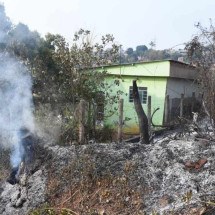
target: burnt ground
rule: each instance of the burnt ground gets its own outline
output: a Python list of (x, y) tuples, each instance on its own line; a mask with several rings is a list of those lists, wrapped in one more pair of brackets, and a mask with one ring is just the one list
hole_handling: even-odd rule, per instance
[(71, 214), (123, 214), (161, 214), (203, 214), (207, 215), (215, 213), (213, 209), (215, 198), (215, 161), (214, 157), (215, 153), (215, 143), (213, 139), (195, 138), (195, 134), (178, 137), (175, 136), (156, 139), (153, 144), (147, 145), (142, 145), (138, 143), (119, 143), (78, 145), (74, 145), (66, 147), (56, 146), (46, 147), (45, 152), (42, 149), (37, 151), (37, 156), (32, 164), (32, 171), (23, 181), (15, 185), (11, 185), (2, 178), (0, 186), (0, 214), (6, 215), (13, 214), (27, 214), (37, 207), (37, 214), (45, 214), (47, 207), (57, 214), (64, 209), (64, 213)]

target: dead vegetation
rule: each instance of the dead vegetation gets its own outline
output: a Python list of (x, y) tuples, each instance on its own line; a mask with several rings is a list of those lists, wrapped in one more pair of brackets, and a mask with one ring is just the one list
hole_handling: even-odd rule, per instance
[[(142, 190), (138, 190), (130, 184), (130, 176), (135, 166), (133, 163), (127, 162), (124, 167), (124, 174), (120, 175), (113, 175), (110, 173), (102, 176), (96, 173), (96, 171), (93, 160), (92, 160), (87, 156), (80, 160), (71, 164), (64, 168), (61, 174), (55, 174), (52, 166), (49, 172), (49, 177), (47, 191), (49, 206), (49, 210), (51, 207), (52, 214), (73, 214), (106, 215), (122, 214), (120, 215), (133, 214), (143, 214), (141, 211), (144, 205), (142, 198)], [(45, 214), (50, 214), (47, 210), (43, 208), (46, 212)]]
[(6, 150), (1, 148), (0, 151), (0, 181), (3, 180), (5, 180), (9, 174), (10, 170), (10, 165), (9, 150)]
[[(47, 167), (49, 171), (46, 194), (47, 196), (47, 204), (38, 209), (34, 210), (30, 215), (105, 215), (131, 215), (145, 214), (162, 215), (212, 215), (214, 212), (214, 202), (211, 196), (209, 197), (210, 190), (206, 190), (205, 196), (209, 196), (206, 198), (200, 197), (197, 191), (191, 187), (181, 183), (182, 188), (176, 188), (177, 192), (177, 198), (172, 192), (178, 184), (177, 180), (182, 176), (176, 174), (181, 171), (187, 181), (186, 176), (193, 177), (188, 183), (194, 183), (193, 179), (200, 180), (197, 184), (200, 183), (200, 193), (203, 188), (201, 182), (209, 167), (212, 163), (210, 158), (207, 163), (206, 160), (195, 160), (195, 162), (185, 163), (180, 167), (180, 163), (175, 166), (179, 168), (175, 173), (173, 164), (172, 167), (173, 179), (167, 181), (164, 190), (160, 196), (161, 191), (157, 182), (161, 184), (163, 180), (157, 180), (153, 182), (156, 170), (152, 174), (148, 179), (149, 183), (154, 183), (154, 187), (151, 186), (143, 188), (143, 183), (139, 186), (133, 184), (133, 180), (141, 180), (132, 176), (136, 175), (137, 168), (144, 169), (150, 168), (150, 164), (146, 164), (144, 159), (141, 167), (133, 160), (125, 160), (122, 171), (115, 171), (115, 174), (108, 170), (108, 162), (105, 160), (106, 168), (105, 172), (100, 172), (98, 166), (98, 160), (94, 160), (96, 156), (93, 157), (91, 153), (99, 153), (94, 151), (78, 151), (79, 147), (72, 147), (74, 152), (76, 153), (66, 165), (61, 164), (61, 169), (56, 164), (54, 159)], [(147, 205), (152, 203), (156, 198), (153, 197), (153, 192), (158, 192), (157, 200), (159, 205), (148, 213), (145, 212)], [(183, 144), (179, 141), (172, 144), (173, 154), (176, 152), (179, 153), (177, 145)], [(159, 166), (163, 161), (162, 156), (160, 156), (159, 162), (156, 166), (157, 169), (163, 168), (163, 165)], [(180, 152), (180, 155), (176, 155), (168, 161), (175, 162), (176, 157), (179, 156), (181, 160), (183, 152)], [(159, 209), (167, 206), (170, 207), (162, 213)], [(185, 141), (184, 146), (191, 147), (191, 143)], [(154, 200), (145, 199), (147, 195)], [(61, 155), (65, 153), (65, 149), (62, 149)], [(62, 157), (55, 159), (59, 162)], [(199, 179), (195, 176), (202, 174)], [(72, 156), (68, 150), (68, 156)], [(157, 154), (155, 150), (151, 154)], [(59, 147), (54, 150), (59, 151)], [(158, 152), (162, 148), (157, 148)], [(99, 154), (103, 160), (105, 158)], [(145, 180), (148, 175), (144, 175)], [(171, 150), (170, 146), (167, 152)], [(183, 192), (179, 193), (183, 188)], [(164, 169), (163, 174), (166, 174)], [(145, 201), (150, 201), (150, 203)]]

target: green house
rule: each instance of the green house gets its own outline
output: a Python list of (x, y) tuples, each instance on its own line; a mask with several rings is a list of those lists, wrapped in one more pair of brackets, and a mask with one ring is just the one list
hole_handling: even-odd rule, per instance
[[(180, 114), (179, 106), (180, 106), (181, 97), (183, 96), (184, 101), (188, 98), (190, 98), (191, 103), (188, 104), (188, 108), (192, 106), (193, 97), (199, 95), (198, 85), (194, 81), (197, 75), (197, 72), (194, 67), (181, 62), (169, 60), (165, 60), (163, 61), (157, 61), (136, 63), (119, 65), (106, 66), (102, 68), (107, 71), (107, 75), (106, 82), (112, 86), (112, 92), (116, 94), (118, 90), (122, 91), (124, 93), (119, 97), (124, 100), (123, 113), (124, 122), (123, 131), (126, 134), (138, 134), (139, 130), (137, 116), (134, 108), (132, 92), (132, 84), (133, 80), (137, 80), (137, 82), (140, 98), (142, 105), (146, 113), (148, 113), (148, 99), (151, 95), (151, 114), (157, 109), (152, 119), (153, 125), (162, 126), (175, 117)], [(105, 120), (105, 124), (116, 128), (119, 120), (119, 114), (117, 111)], [(117, 109), (117, 104), (105, 108), (108, 110)], [(117, 81), (118, 85), (115, 84)]]

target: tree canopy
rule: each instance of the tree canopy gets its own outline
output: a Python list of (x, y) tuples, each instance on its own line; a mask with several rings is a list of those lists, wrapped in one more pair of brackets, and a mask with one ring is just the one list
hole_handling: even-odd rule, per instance
[(143, 61), (163, 60), (177, 60), (181, 57), (185, 60), (187, 59), (184, 53), (179, 52), (181, 51), (175, 50), (170, 50), (166, 49), (162, 50), (156, 50), (154, 49), (155, 45), (150, 43), (151, 48), (149, 48), (145, 45), (138, 45), (135, 50), (132, 48), (131, 47), (127, 49), (126, 50), (125, 52), (121, 52), (121, 58), (123, 63), (131, 63)]
[(185, 48), (187, 51), (190, 62), (192, 64), (197, 67), (198, 71), (197, 80), (200, 85), (203, 92), (203, 102), (206, 114), (210, 116), (212, 123), (214, 127), (215, 117), (215, 99), (214, 95), (215, 89), (215, 75), (214, 71), (215, 71), (214, 67), (215, 63), (215, 28), (211, 20), (209, 27), (205, 27), (200, 24), (202, 23), (198, 23), (196, 26), (198, 30), (198, 34), (196, 35), (187, 43)]

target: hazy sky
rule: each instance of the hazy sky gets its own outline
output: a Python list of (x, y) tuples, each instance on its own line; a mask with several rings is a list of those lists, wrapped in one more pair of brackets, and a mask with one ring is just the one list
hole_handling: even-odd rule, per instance
[(150, 41), (155, 41), (158, 49), (170, 48), (174, 46), (188, 41), (196, 32), (194, 25), (198, 22), (208, 25), (210, 17), (215, 21), (215, 0), (1, 0), (4, 4), (8, 15), (14, 23), (22, 22), (28, 25), (31, 30), (37, 30), (42, 36), (48, 32), (55, 33), (60, 33), (70, 40), (75, 32), (80, 28), (84, 28), (92, 31), (94, 35), (98, 37), (104, 34), (110, 33), (114, 35), (116, 41), (123, 45), (125, 49), (129, 47), (135, 47), (143, 44), (148, 45)]

